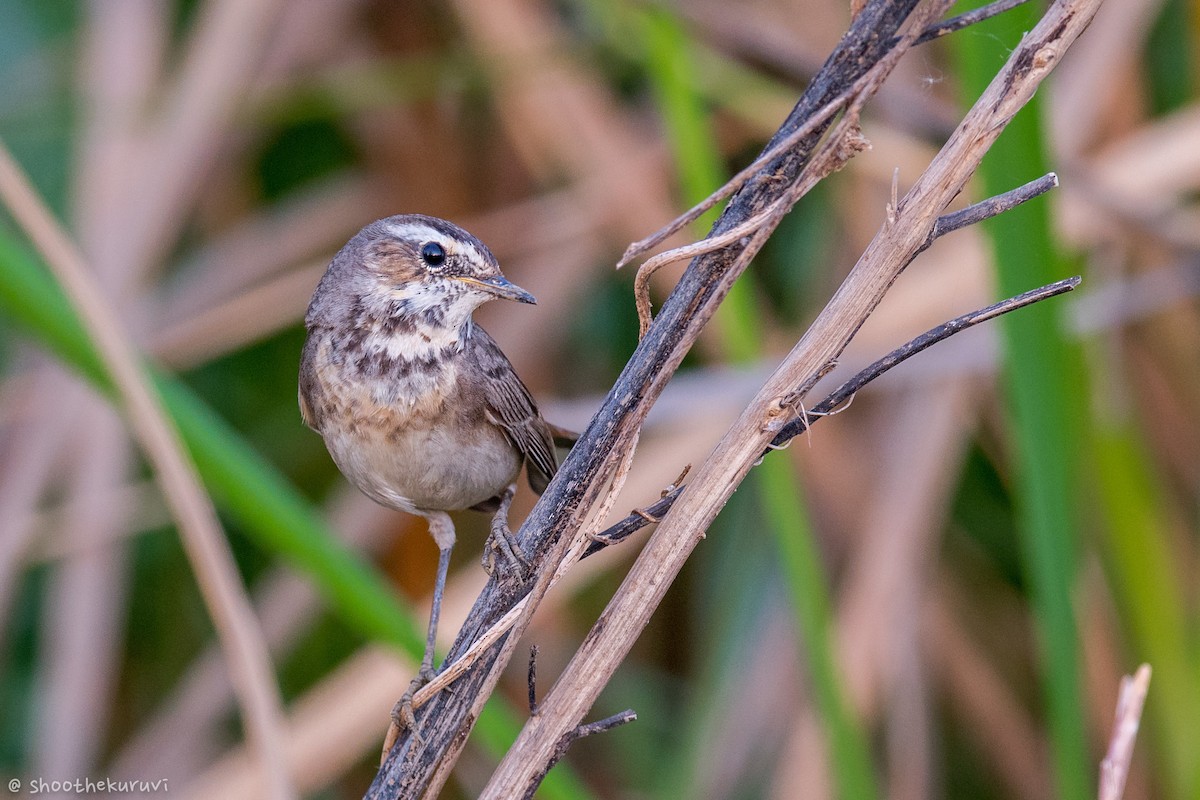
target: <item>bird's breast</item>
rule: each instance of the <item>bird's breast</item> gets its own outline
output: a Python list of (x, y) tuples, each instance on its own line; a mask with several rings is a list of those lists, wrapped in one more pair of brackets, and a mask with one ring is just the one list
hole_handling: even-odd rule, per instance
[(402, 326), (379, 324), (357, 329), (339, 341), (331, 336), (327, 360), (332, 366), (331, 372), (353, 391), (366, 394), (375, 405), (404, 414), (433, 415), (441, 413), (445, 398), (454, 391), (462, 364), (461, 345), (458, 336), (438, 329), (428, 329), (414, 325)]
[(318, 389), (309, 392), (318, 428), (336, 464), (352, 483), (377, 502), (406, 511), (465, 509), (494, 497), (517, 478), (522, 458), (487, 416), (485, 399), (466, 389), (461, 351), (457, 346), (440, 348), (387, 346), (364, 347), (357, 352), (331, 341), (317, 345), (311, 359), (324, 366), (307, 370), (317, 376)]

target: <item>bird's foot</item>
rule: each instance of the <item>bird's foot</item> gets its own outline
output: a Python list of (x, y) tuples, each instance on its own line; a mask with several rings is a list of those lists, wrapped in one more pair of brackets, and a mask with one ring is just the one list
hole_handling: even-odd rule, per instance
[(381, 757), (381, 765), (385, 762), (390, 751), (405, 729), (411, 731), (414, 739), (420, 744), (421, 739), (414, 713), (413, 700), (417, 691), (431, 681), (434, 677), (435, 673), (430, 664), (422, 664), (417, 675), (410, 684), (408, 689), (396, 703), (391, 711), (389, 728), (385, 737)]
[(522, 578), (528, 574), (530, 564), (516, 538), (502, 515), (498, 514), (492, 521), (491, 531), (485, 545), (482, 562), (483, 567), (489, 575), (493, 574), (497, 564), (497, 553), (501, 554), (500, 565), (502, 570), (516, 569)]
[(496, 554), (500, 552), (504, 556), (502, 568), (506, 571), (515, 569), (523, 579), (528, 573), (530, 564), (507, 522), (508, 513), (515, 495), (515, 484), (511, 484), (500, 496), (500, 504), (491, 522), (491, 530), (483, 552), (482, 561), (483, 568), (491, 576), (496, 568)]

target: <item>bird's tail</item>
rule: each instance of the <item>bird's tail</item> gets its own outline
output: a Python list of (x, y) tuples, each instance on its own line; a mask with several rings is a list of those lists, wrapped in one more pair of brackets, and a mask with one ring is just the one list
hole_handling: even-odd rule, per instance
[(547, 422), (547, 425), (551, 433), (555, 446), (559, 448), (568, 450), (580, 439), (580, 434), (565, 428), (558, 426), (553, 423)]

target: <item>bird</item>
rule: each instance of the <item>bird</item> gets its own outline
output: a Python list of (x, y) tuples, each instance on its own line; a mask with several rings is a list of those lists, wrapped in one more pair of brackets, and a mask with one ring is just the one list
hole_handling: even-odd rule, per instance
[(419, 214), (389, 216), (366, 225), (336, 254), (317, 285), (305, 317), (307, 336), (301, 352), (298, 395), (302, 420), (322, 436), (330, 456), (347, 480), (380, 505), (424, 517), (440, 553), (424, 654), (417, 676), (392, 712), (391, 741), (400, 726), (416, 730), (411, 704), (413, 693), (433, 677), (434, 644), (456, 528), (448, 512), (471, 509), (494, 513), (484, 556), (485, 568), (492, 572), (497, 548), (516, 570), (529, 564), (508, 526), (507, 516), (523, 464), (532, 490), (541, 494), (557, 470), (556, 431), (541, 415), (532, 396), (497, 343), (471, 317), (477, 307), (495, 298), (533, 305), (535, 297), (505, 278), (494, 255), (480, 240), (452, 222)]

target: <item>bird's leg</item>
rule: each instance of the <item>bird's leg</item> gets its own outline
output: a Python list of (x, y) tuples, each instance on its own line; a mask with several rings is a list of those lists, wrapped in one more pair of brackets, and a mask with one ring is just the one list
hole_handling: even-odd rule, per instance
[(495, 552), (500, 551), (507, 560), (508, 564), (518, 566), (523, 572), (528, 569), (529, 563), (508, 524), (508, 513), (515, 495), (515, 483), (509, 486), (500, 497), (500, 504), (492, 520), (490, 533), (484, 549), (482, 564), (487, 573), (491, 575), (495, 567)]
[(402, 730), (407, 729), (417, 733), (412, 701), (416, 692), (434, 677), (433, 663), (436, 635), (448, 571), (450, 556), (456, 538), (453, 522), (445, 512), (430, 512), (426, 514), (429, 521), (430, 532), (439, 548), (439, 560), (424, 654), (418, 673), (403, 696), (395, 705), (391, 714), (391, 725), (385, 740), (384, 757)]

